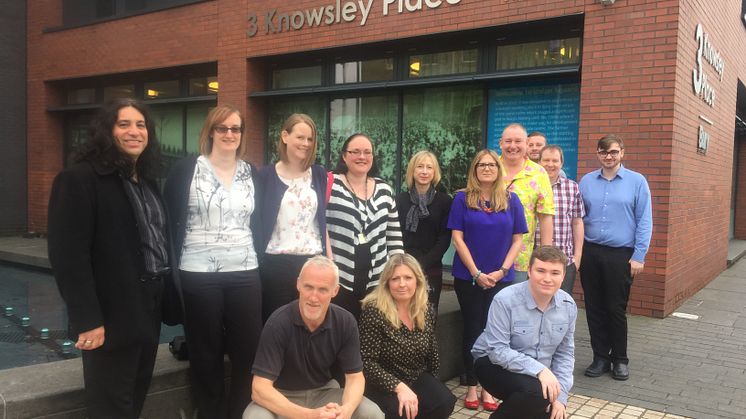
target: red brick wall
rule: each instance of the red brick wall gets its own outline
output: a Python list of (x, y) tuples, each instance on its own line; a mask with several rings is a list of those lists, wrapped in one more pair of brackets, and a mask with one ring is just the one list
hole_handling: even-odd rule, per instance
[[(703, 287), (726, 267), (730, 213), (736, 98), (738, 79), (746, 80), (746, 56), (743, 49), (746, 31), (740, 21), (741, 3), (735, 0), (713, 3), (690, 0), (682, 0), (680, 6), (678, 44), (679, 53), (676, 77), (674, 125), (672, 134), (670, 200), (668, 219), (669, 241), (665, 290), (665, 313), (671, 312), (684, 300)], [(710, 64), (703, 60), (703, 69), (716, 93), (715, 106), (711, 107), (695, 95), (692, 86), (692, 76), (698, 44), (695, 39), (695, 27), (700, 22), (712, 43), (726, 62), (722, 82)], [(697, 133), (700, 122), (711, 135), (706, 156), (696, 153)], [(699, 120), (700, 114), (715, 122), (712, 126)]]
[[(265, 68), (255, 58), (266, 56), (477, 28), (585, 12), (579, 136), (578, 171), (581, 175), (599, 166), (594, 152), (597, 139), (608, 133), (621, 134), (626, 143), (625, 165), (647, 176), (653, 195), (654, 234), (644, 273), (635, 279), (629, 307), (634, 314), (665, 316), (723, 269), (725, 264), (732, 156), (736, 79), (746, 80), (746, 54), (736, 49), (744, 44), (745, 31), (739, 20), (740, 2), (730, 0), (716, 7), (697, 0), (618, 0), (613, 6), (601, 6), (597, 0), (463, 0), (457, 5), (442, 4), (439, 8), (398, 14), (394, 7), (386, 18), (382, 14), (382, 0), (375, 0), (367, 24), (361, 28), (359, 16), (355, 21), (266, 35), (261, 24), (255, 37), (247, 37), (247, 14), (276, 9), (280, 13), (335, 3), (327, 0), (264, 1), (218, 0), (60, 32), (42, 33), (43, 28), (60, 24), (60, 0), (39, 0), (28, 17), (29, 165), (29, 228), (42, 231), (46, 226), (46, 200), (51, 179), (62, 166), (62, 128), (58, 117), (45, 112), (47, 106), (61, 103), (60, 93), (47, 81), (217, 61), (220, 86), (219, 102), (239, 106), (247, 120), (248, 159), (261, 163), (266, 120), (263, 101), (246, 97), (252, 91), (264, 89)], [(714, 110), (694, 96), (690, 84), (696, 46), (693, 33), (696, 23), (701, 22), (726, 61), (725, 77), (721, 83), (709, 66), (705, 69), (719, 96)], [(715, 121), (707, 156), (696, 154), (697, 115), (703, 111)]]

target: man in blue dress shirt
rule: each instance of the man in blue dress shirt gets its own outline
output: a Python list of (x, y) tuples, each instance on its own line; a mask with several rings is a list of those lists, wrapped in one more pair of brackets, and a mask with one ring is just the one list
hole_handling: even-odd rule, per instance
[(494, 419), (503, 418), (527, 419), (540, 418), (563, 419), (567, 417), (566, 408), (569, 392), (573, 384), (574, 354), (574, 336), (577, 308), (572, 296), (560, 289), (567, 264), (567, 257), (562, 250), (554, 246), (542, 246), (534, 249), (529, 262), (528, 281), (505, 288), (495, 296), (491, 305), (485, 330), (473, 345), (472, 354), (475, 360), (475, 372), (482, 386), (491, 394), (503, 400), (502, 405), (490, 418)]
[(594, 362), (585, 371), (586, 376), (597, 377), (611, 370), (613, 379), (626, 380), (629, 376), (627, 350), (627, 326), (626, 309), (633, 277), (642, 272), (652, 233), (652, 219), (651, 196), (648, 184), (643, 175), (625, 168), (621, 163), (624, 156), (624, 144), (622, 139), (615, 135), (606, 135), (598, 141), (597, 152), (602, 167), (585, 175), (579, 184), (586, 211), (584, 219), (585, 239), (580, 271)]

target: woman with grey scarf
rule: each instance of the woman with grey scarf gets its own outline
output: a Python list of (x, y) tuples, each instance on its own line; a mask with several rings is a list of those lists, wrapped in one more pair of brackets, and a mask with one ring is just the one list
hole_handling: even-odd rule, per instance
[(429, 300), (437, 311), (442, 284), (442, 265), (441, 261), (450, 244), (451, 238), (451, 231), (446, 227), (452, 200), (448, 194), (435, 190), (441, 178), (441, 173), (437, 158), (434, 154), (428, 151), (418, 151), (409, 162), (405, 178), (408, 190), (400, 193), (397, 197), (397, 207), (399, 211), (400, 224), (402, 228), (405, 252), (414, 256), (421, 265), (427, 277), (429, 288), (428, 294)]

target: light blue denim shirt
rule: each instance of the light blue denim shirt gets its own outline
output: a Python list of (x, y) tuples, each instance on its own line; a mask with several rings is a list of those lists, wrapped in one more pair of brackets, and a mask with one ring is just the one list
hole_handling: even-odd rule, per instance
[(634, 248), (632, 259), (640, 263), (644, 263), (651, 239), (653, 226), (652, 215), (651, 193), (647, 181), (643, 175), (621, 166), (613, 180), (608, 180), (603, 177), (600, 169), (590, 172), (584, 176), (579, 183), (580, 190), (586, 210), (584, 221), (585, 240), (596, 244), (613, 247), (623, 247)]
[(571, 296), (561, 289), (554, 295), (545, 312), (540, 311), (529, 290), (529, 281), (503, 288), (494, 298), (489, 311), (486, 328), (476, 341), (471, 351), (474, 359), (488, 356), (491, 362), (511, 372), (535, 376), (546, 367), (552, 371), (561, 385), (561, 392), (558, 398), (563, 404), (567, 404), (568, 394), (573, 384), (574, 354), (574, 334), (577, 315), (577, 307)]

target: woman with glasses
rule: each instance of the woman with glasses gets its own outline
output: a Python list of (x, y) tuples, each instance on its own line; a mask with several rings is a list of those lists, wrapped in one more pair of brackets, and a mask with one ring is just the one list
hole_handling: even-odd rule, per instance
[(407, 169), (405, 179), (408, 189), (397, 196), (397, 207), (399, 211), (399, 218), (403, 233), (403, 239), (405, 251), (417, 259), (426, 275), (429, 287), (428, 298), (437, 312), (442, 284), (442, 259), (449, 246), (451, 239), (451, 231), (446, 227), (452, 201), (449, 195), (435, 189), (441, 178), (441, 173), (437, 158), (434, 154), (428, 151), (419, 151), (410, 159)]
[[(490, 150), (481, 150), (474, 158), (470, 165), (466, 188), (455, 194), (447, 225), (452, 231), (452, 241), (456, 250), (453, 262), (454, 289), (461, 308), (464, 325), (463, 330), (462, 353), (468, 388), (463, 405), (469, 409), (478, 409), (480, 402), (476, 387), (478, 383), (473, 367), (471, 349), (476, 339), (485, 327), (489, 308), (493, 298), (500, 290), (511, 284), (514, 278), (513, 262), (520, 250), (522, 235), (528, 231), (522, 204), (516, 194), (506, 191), (497, 154)], [(493, 411), (498, 408), (494, 398), (483, 389), (480, 399), (485, 410)]]
[(327, 254), (326, 211), (327, 170), (322, 166), (314, 164), (317, 153), (317, 132), (315, 122), (306, 114), (293, 114), (284, 122), (277, 144), (277, 150), (280, 160), (275, 164), (266, 166), (259, 172), (258, 182), (262, 197), (257, 245), (258, 252), (261, 256), (260, 270), (263, 296), (263, 317), (264, 321), (278, 308), (298, 298), (296, 286), (298, 275), (305, 261), (316, 254)]
[(356, 133), (347, 138), (342, 147), (337, 165), (334, 171), (334, 181), (326, 213), (329, 238), (333, 258), (340, 270), (340, 290), (333, 302), (351, 312), (358, 319), (362, 308), (359, 301), (378, 284), (378, 278), (388, 257), (397, 253), (403, 253), (403, 246), (397, 210), (392, 188), (376, 176), (377, 172), (372, 141), (365, 134)]
[[(187, 158), (176, 164), (166, 182), (164, 194), (168, 208), (174, 258), (183, 297), (185, 316), (184, 322), (189, 354), (192, 390), (195, 396), (200, 418), (239, 418), (250, 401), (251, 389), (251, 369), (261, 330), (261, 286), (251, 220), (255, 207), (256, 191), (254, 181), (255, 169), (241, 158), (247, 146), (242, 137), (245, 124), (237, 108), (221, 105), (210, 111), (201, 130), (199, 142), (200, 156)], [(231, 387), (225, 398), (224, 355), (227, 351), (231, 361)]]

